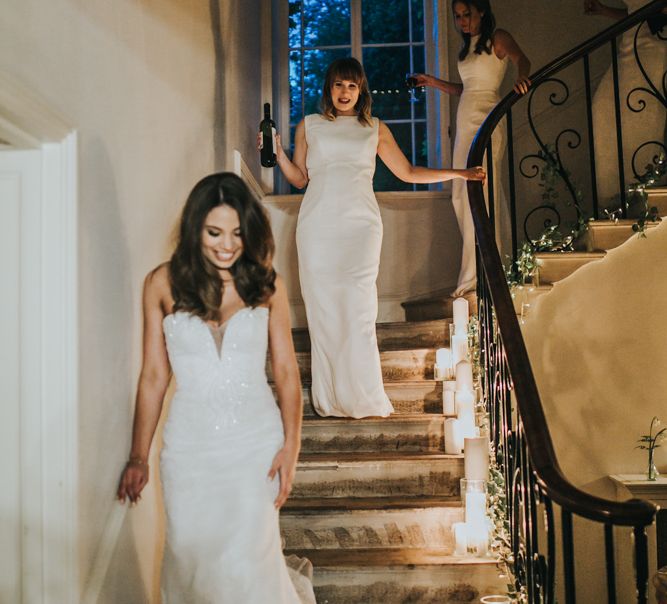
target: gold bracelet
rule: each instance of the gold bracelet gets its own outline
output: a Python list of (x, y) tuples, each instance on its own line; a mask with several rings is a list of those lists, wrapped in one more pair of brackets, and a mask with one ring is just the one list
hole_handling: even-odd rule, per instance
[(148, 463), (141, 458), (139, 457), (130, 457), (127, 462), (126, 465), (135, 465), (148, 467)]

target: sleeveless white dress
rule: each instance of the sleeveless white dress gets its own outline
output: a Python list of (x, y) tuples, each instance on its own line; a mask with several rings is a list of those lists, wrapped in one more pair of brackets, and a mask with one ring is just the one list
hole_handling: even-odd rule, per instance
[[(453, 154), (452, 167), (456, 169), (466, 169), (468, 155), (474, 138), (479, 128), (487, 116), (500, 99), (499, 90), (506, 72), (508, 61), (507, 57), (500, 61), (494, 52), (475, 54), (474, 49), (479, 36), (472, 36), (470, 50), (464, 61), (458, 61), (458, 69), (463, 86), (463, 91), (458, 104), (456, 123), (456, 135)], [(475, 238), (472, 218), (469, 206), (466, 180), (456, 178), (452, 183), (452, 200), (463, 242), (461, 265), (456, 288), (454, 295), (459, 295), (475, 288), (476, 280)], [(502, 188), (500, 184), (500, 169), (505, 147), (505, 125), (500, 125), (494, 132), (492, 140), (494, 188), (497, 231), (499, 230), (502, 214)]]
[(274, 457), (284, 442), (282, 420), (265, 374), (269, 310), (264, 307), (240, 309), (229, 319), (219, 351), (208, 325), (196, 316), (180, 311), (165, 317), (163, 325), (170, 362), (178, 385), (164, 430), (161, 457), (161, 475), (167, 521), (165, 552), (162, 571), (162, 604), (267, 604), (311, 604), (315, 602), (311, 582), (305, 576), (289, 572), (281, 548), (278, 513), (273, 504), (279, 489), (279, 478), (269, 482), (267, 475)]
[[(634, 54), (634, 40), (636, 26), (622, 35), (618, 43), (618, 67), (625, 182), (626, 186), (635, 181), (632, 169), (632, 155), (639, 146), (648, 141), (657, 141), (664, 144), (664, 134), (666, 115), (665, 107), (654, 97), (644, 92), (634, 93), (630, 96), (631, 106), (637, 110), (643, 101), (647, 104), (641, 112), (635, 112), (628, 109), (627, 101), (629, 92), (637, 87), (650, 88), (638, 67)], [(616, 128), (609, 126), (615, 123), (615, 115), (612, 68), (610, 67), (602, 78), (593, 98), (593, 122), (598, 196), (601, 207), (606, 207), (619, 193), (619, 172), (616, 133)], [(637, 48), (645, 72), (658, 90), (662, 90), (663, 76), (667, 67), (667, 43), (651, 33), (647, 25), (643, 23), (637, 41)], [(647, 162), (660, 152), (660, 146), (650, 145), (641, 152), (636, 167), (641, 176)], [(624, 0), (629, 12), (633, 12), (647, 4), (647, 0)]]
[(372, 185), (377, 150), (379, 121), (374, 117), (372, 126), (363, 126), (355, 116), (340, 116), (331, 122), (316, 113), (305, 117), (309, 184), (300, 208), (296, 234), (300, 281), (311, 341), (312, 399), (315, 408), (320, 415), (348, 417), (387, 416), (394, 410), (384, 390), (375, 327), (378, 308), (376, 282), (378, 273), (382, 238), (382, 224)]

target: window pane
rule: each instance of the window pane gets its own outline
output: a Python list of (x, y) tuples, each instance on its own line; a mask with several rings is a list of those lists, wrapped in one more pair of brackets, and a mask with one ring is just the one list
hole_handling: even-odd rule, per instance
[(363, 61), (373, 99), (372, 113), (383, 120), (392, 119), (410, 119), (411, 115), (409, 92), (405, 84), (405, 76), (410, 70), (410, 51), (408, 46), (401, 47), (377, 48), (367, 48), (363, 50)]
[(301, 47), (301, 0), (289, 0), (288, 9), (288, 25), (289, 23), (288, 32), (289, 47), (291, 48)]
[(350, 28), (350, 0), (328, 0), (324, 3), (320, 0), (303, 0), (304, 26), (304, 43), (306, 47), (336, 45), (350, 45), (351, 41)]
[[(378, 156), (373, 184), (376, 191), (399, 190), (412, 190), (414, 185), (401, 181), (392, 174)], [(412, 154), (411, 131), (411, 125), (409, 124), (388, 124), (391, 131), (399, 146), (408, 159), (411, 161)]]
[(408, 0), (362, 0), (362, 43), (380, 43), (409, 42), (409, 27)]
[(302, 102), (301, 79), (301, 53), (297, 51), (290, 52), (289, 71), (290, 93), (290, 123), (296, 123), (302, 118)]
[(310, 50), (304, 51), (304, 94), (305, 114), (315, 113), (319, 111), (319, 104), (324, 76), (328, 66), (334, 59), (345, 57), (350, 55), (350, 47), (342, 49), (326, 50)]
[(424, 0), (410, 0), (411, 4), (412, 35), (412, 42), (420, 42), (424, 41)]

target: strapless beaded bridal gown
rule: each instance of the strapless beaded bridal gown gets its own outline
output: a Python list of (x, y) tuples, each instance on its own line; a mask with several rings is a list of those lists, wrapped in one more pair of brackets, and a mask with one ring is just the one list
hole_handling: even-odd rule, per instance
[(179, 311), (164, 318), (163, 324), (168, 353), (177, 384), (164, 430), (161, 457), (161, 475), (167, 520), (165, 552), (162, 573), (162, 604), (315, 604), (312, 584), (307, 577), (288, 567), (282, 553), (277, 510), (273, 504), (279, 489), (279, 478), (269, 482), (267, 475), (276, 452), (282, 447), (284, 437), (281, 417), (265, 374), (269, 310), (264, 307), (248, 308), (237, 311), (228, 321), (219, 349), (208, 325), (198, 317)]
[(378, 142), (379, 119), (374, 118), (371, 127), (360, 124), (356, 116), (340, 116), (331, 122), (316, 113), (305, 118), (309, 183), (300, 209), (296, 233), (301, 291), (304, 299), (311, 344), (312, 393), (314, 407), (320, 415), (350, 417), (387, 416), (394, 410), (384, 390), (375, 327), (378, 309), (376, 281), (378, 275), (382, 236), (382, 222), (372, 186)]

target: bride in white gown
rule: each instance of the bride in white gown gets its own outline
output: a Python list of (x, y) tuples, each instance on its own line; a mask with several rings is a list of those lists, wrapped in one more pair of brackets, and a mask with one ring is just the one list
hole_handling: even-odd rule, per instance
[[(131, 452), (118, 488), (118, 498), (136, 503), (148, 479), (148, 455), (172, 369), (178, 382), (164, 430), (161, 469), (167, 523), (162, 578), (162, 604), (315, 604), (308, 562), (296, 561), (305, 574), (289, 569), (281, 550), (278, 512), (290, 493), (299, 451), (302, 408), (299, 374), (292, 342), (286, 289), (271, 265), (273, 241), (268, 221), (260, 205), (252, 198), (243, 182), (235, 174), (225, 173), (205, 177), (195, 186), (183, 210), (179, 242), (170, 262), (160, 266), (147, 276), (144, 289), (144, 359), (138, 389)], [(277, 407), (264, 371), (268, 346), (279, 400)]]
[(307, 115), (296, 127), (294, 156), (291, 161), (278, 143), (276, 160), (288, 181), (297, 188), (307, 187), (298, 218), (297, 243), (301, 289), (305, 304), (311, 343), (312, 391), (314, 408), (323, 416), (388, 416), (394, 409), (384, 391), (375, 327), (377, 316), (377, 294), (376, 287), (382, 238), (382, 222), (372, 186), (376, 155), (380, 156), (389, 169), (401, 180), (413, 183), (433, 183), (457, 178), (482, 180), (484, 175), (483, 169), (459, 170), (433, 169), (411, 165), (401, 151), (387, 126), (370, 115), (371, 97), (363, 68), (355, 58), (345, 58), (333, 62), (328, 68), (324, 81), (321, 104), (322, 114)]
[[(525, 94), (529, 88), (530, 63), (509, 32), (495, 28), (495, 19), (488, 0), (453, 0), (452, 6), (455, 22), (463, 40), (463, 46), (459, 54), (458, 69), (462, 83), (445, 81), (426, 74), (415, 74), (419, 86), (432, 86), (450, 95), (460, 96), (456, 119), (456, 135), (453, 153), (453, 166), (459, 168), (466, 166), (471, 145), (478, 130), (490, 112), (500, 99), (499, 91), (508, 65), (508, 60), (514, 64), (518, 73), (514, 88), (518, 94)], [(462, 250), (461, 265), (454, 296), (459, 296), (476, 288), (475, 233), (465, 183), (454, 182), (452, 188), (452, 200), (462, 238)], [(498, 231), (502, 230), (505, 217), (502, 205), (501, 162), (505, 147), (505, 133), (503, 125), (495, 130), (492, 138), (494, 191)]]

